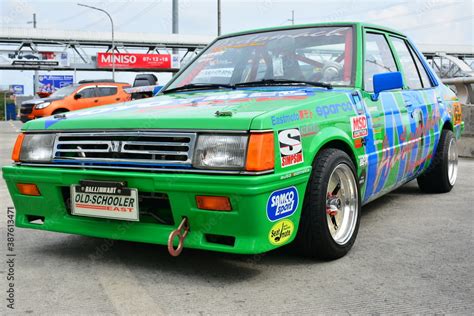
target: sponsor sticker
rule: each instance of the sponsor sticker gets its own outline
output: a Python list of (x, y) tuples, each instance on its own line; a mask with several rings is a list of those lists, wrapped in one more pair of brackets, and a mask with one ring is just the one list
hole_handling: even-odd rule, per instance
[(315, 135), (319, 132), (319, 129), (318, 125), (314, 124), (310, 124), (306, 125), (302, 125), (300, 128), (301, 132), (301, 136), (304, 137), (308, 136)]
[(454, 112), (453, 119), (454, 125), (457, 125), (462, 123), (462, 112), (461, 103), (457, 102), (453, 103)]
[(351, 117), (351, 124), (352, 136), (355, 140), (355, 138), (365, 137), (368, 135), (367, 120), (366, 116), (364, 115), (361, 115), (357, 116)]
[(278, 136), (280, 152), (281, 163), (281, 167), (286, 167), (298, 164), (303, 163), (303, 154), (302, 149), (301, 136), (299, 128), (294, 128), (283, 130), (278, 132)]
[(280, 245), (285, 243), (288, 242), (291, 237), (294, 230), (294, 225), (292, 221), (287, 219), (278, 222), (274, 224), (269, 233), (269, 242), (273, 245)]
[(276, 221), (294, 214), (298, 206), (299, 201), (298, 190), (293, 186), (291, 187), (275, 191), (271, 194), (267, 202), (267, 216), (270, 221)]
[(329, 116), (337, 114), (341, 112), (353, 112), (354, 110), (350, 102), (346, 102), (344, 103), (334, 104), (317, 106), (315, 109), (316, 114), (321, 117), (326, 118)]

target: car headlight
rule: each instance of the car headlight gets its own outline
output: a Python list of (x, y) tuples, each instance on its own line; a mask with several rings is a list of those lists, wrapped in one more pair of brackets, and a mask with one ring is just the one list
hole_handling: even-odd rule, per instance
[(52, 156), (54, 143), (55, 139), (55, 134), (25, 134), (23, 140), (19, 157), (21, 162), (48, 162), (52, 160)]
[(196, 144), (193, 162), (193, 166), (196, 168), (209, 169), (244, 169), (245, 164), (248, 136), (246, 135), (208, 135), (204, 134), (199, 136)]
[(35, 107), (35, 109), (43, 109), (50, 105), (52, 103), (50, 102), (42, 102), (44, 103), (37, 104)]

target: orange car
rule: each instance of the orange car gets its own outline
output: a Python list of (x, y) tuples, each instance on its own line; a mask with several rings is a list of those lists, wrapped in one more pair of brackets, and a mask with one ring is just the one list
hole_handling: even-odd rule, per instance
[(40, 99), (34, 99), (25, 101), (21, 104), (20, 115), (21, 121), (25, 122), (33, 119), (81, 109), (97, 106), (120, 102), (125, 102), (131, 100), (131, 95), (123, 90), (131, 86), (126, 83), (109, 82), (101, 80), (102, 81), (80, 81), (80, 83), (61, 88), (48, 97)]

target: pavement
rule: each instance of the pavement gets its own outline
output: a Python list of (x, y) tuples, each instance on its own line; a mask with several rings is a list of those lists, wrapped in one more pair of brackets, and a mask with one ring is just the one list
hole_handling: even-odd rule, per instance
[[(286, 248), (256, 256), (234, 255), (187, 249), (177, 258), (170, 257), (165, 246), (106, 240), (95, 238), (15, 228), (15, 313), (28, 314), (68, 315), (191, 314), (399, 314), (455, 314), (472, 315), (474, 311), (474, 214), (474, 159), (460, 159), (458, 182), (452, 192), (439, 195), (421, 194), (415, 181), (363, 207), (359, 235), (351, 252), (343, 258), (332, 262), (313, 261), (298, 257)], [(13, 206), (3, 180), (0, 180), (0, 236), (1, 241), (0, 286), (0, 314), (12, 313), (6, 307), (7, 301), (6, 212), (7, 206)], [(21, 122), (1, 122), (0, 127), (0, 160), (2, 165), (9, 164), (12, 147)]]

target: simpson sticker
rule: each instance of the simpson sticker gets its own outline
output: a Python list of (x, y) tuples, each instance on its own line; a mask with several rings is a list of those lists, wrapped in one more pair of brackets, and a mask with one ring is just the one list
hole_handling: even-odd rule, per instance
[(280, 150), (281, 162), (281, 167), (286, 167), (302, 163), (304, 161), (303, 158), (300, 129), (299, 131), (299, 128), (289, 129), (283, 130), (278, 132), (278, 137)]
[(294, 187), (287, 188), (275, 191), (271, 194), (267, 202), (267, 216), (270, 221), (276, 221), (294, 214), (298, 206), (299, 201), (298, 190)]
[(269, 242), (273, 245), (280, 245), (285, 243), (288, 242), (291, 237), (294, 230), (294, 225), (292, 221), (290, 220), (285, 219), (280, 221), (275, 224), (274, 224), (269, 233)]
[(364, 115), (358, 115), (360, 116), (351, 117), (351, 123), (352, 137), (355, 138), (365, 137), (368, 135), (367, 120), (366, 116)]

